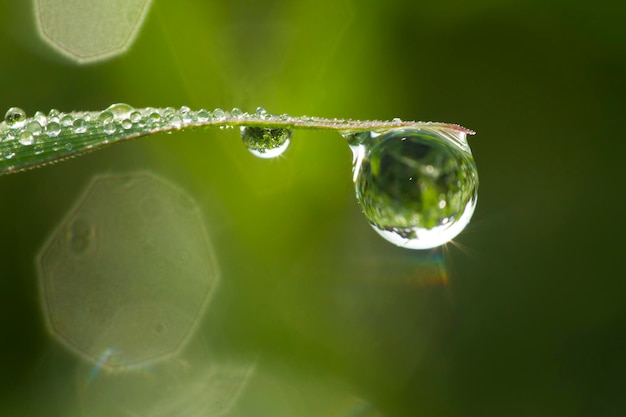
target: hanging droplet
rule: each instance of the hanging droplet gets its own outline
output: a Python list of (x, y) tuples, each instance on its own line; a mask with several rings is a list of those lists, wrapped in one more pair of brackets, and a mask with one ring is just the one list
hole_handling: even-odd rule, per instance
[(26, 115), (24, 110), (16, 107), (12, 107), (6, 112), (5, 117), (5, 121), (7, 125), (11, 128), (21, 128), (24, 124), (26, 119)]
[(268, 128), (243, 126), (240, 128), (243, 142), (247, 149), (254, 155), (258, 157), (267, 159), (276, 157), (284, 153), (289, 146), (292, 133), (292, 129)]
[(429, 249), (444, 244), (459, 234), (469, 222), (477, 201), (478, 178), (476, 166), (463, 133), (458, 134), (442, 130), (410, 129), (395, 129), (379, 135), (361, 132), (345, 134), (354, 153), (354, 179), (357, 199), (363, 212), (375, 231), (395, 245), (411, 249)]

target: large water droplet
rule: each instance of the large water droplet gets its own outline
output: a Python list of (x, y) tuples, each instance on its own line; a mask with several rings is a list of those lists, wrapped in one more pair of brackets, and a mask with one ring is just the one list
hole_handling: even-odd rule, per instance
[(124, 103), (117, 103), (113, 104), (106, 109), (105, 108), (105, 112), (110, 112), (116, 120), (121, 121), (128, 118), (133, 110), (134, 112), (134, 107)]
[(284, 153), (289, 145), (292, 133), (292, 129), (272, 128), (264, 128), (258, 127), (242, 126), (241, 129), (242, 140), (247, 149), (254, 155), (258, 157), (267, 159), (276, 157)]
[(5, 121), (7, 125), (12, 128), (21, 128), (24, 124), (26, 119), (26, 115), (24, 110), (16, 107), (12, 107), (6, 112), (5, 117)]
[(441, 130), (409, 129), (395, 129), (377, 136), (371, 134), (367, 141), (363, 133), (346, 135), (354, 154), (354, 179), (357, 199), (364, 214), (374, 229), (387, 240), (396, 245), (411, 249), (428, 249), (444, 244), (459, 234), (468, 223), (473, 213), (477, 200), (478, 177), (475, 163), (464, 137)]

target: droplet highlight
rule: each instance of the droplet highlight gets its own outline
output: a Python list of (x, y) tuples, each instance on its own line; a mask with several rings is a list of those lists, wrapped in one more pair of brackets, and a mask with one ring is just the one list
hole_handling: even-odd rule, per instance
[(243, 142), (247, 149), (255, 156), (266, 159), (274, 158), (283, 154), (289, 146), (292, 134), (292, 129), (272, 128), (265, 128), (250, 126), (242, 126), (240, 129)]
[(391, 130), (382, 134), (363, 132), (345, 134), (354, 155), (354, 180), (357, 200), (365, 216), (376, 232), (395, 245), (410, 249), (428, 249), (445, 244), (458, 235), (469, 223), (477, 202), (478, 176), (475, 163), (463, 134), (447, 132), (443, 129), (404, 129)]

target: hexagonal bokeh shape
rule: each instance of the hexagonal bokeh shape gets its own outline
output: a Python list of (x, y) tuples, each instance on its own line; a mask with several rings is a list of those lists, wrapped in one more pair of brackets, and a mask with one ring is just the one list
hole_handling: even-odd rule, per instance
[(44, 40), (56, 50), (77, 62), (90, 62), (110, 58), (124, 52), (132, 45), (150, 7), (152, 0), (34, 0), (36, 20), (39, 31)]
[(181, 190), (150, 174), (98, 176), (93, 180), (83, 195), (42, 247), (37, 260), (44, 312), (50, 329), (55, 338), (75, 352), (104, 368), (115, 369), (144, 365), (173, 355), (185, 344), (202, 314), (219, 279), (217, 265), (200, 212), (192, 199)]

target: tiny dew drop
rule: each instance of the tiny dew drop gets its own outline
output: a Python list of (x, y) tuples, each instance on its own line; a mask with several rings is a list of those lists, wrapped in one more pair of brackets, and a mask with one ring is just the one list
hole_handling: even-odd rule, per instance
[(34, 141), (34, 138), (33, 133), (28, 130), (23, 130), (19, 135), (19, 141), (21, 145), (28, 146), (33, 145)]
[(8, 109), (5, 115), (5, 121), (7, 125), (12, 128), (20, 128), (24, 125), (26, 118), (26, 113), (21, 109), (16, 107), (12, 107)]
[(30, 131), (34, 136), (38, 136), (42, 133), (43, 129), (41, 124), (35, 120), (33, 120), (26, 124), (26, 130)]
[(354, 154), (354, 180), (357, 199), (364, 214), (376, 232), (395, 245), (411, 249), (428, 249), (442, 245), (456, 237), (467, 226), (477, 203), (478, 178), (476, 166), (465, 138), (443, 130), (409, 129), (393, 129), (377, 136), (371, 134), (368, 141), (363, 133), (345, 133)]
[(46, 134), (50, 137), (56, 137), (60, 134), (61, 130), (61, 125), (57, 122), (52, 121), (47, 124), (46, 129)]
[(113, 123), (111, 119), (103, 124), (103, 130), (105, 134), (110, 135), (116, 132), (116, 128), (115, 123)]
[(289, 146), (292, 133), (292, 129), (274, 128), (264, 128), (258, 127), (242, 126), (240, 129), (243, 142), (247, 149), (255, 156), (266, 159), (277, 157), (284, 153)]
[(74, 120), (73, 124), (74, 132), (77, 133), (82, 133), (86, 132), (87, 128), (87, 124), (83, 118), (78, 118)]
[(98, 116), (98, 121), (104, 125), (105, 124), (112, 122), (114, 118), (114, 116), (112, 112), (108, 110), (103, 110), (105, 111), (100, 112)]

